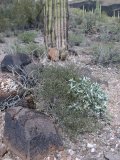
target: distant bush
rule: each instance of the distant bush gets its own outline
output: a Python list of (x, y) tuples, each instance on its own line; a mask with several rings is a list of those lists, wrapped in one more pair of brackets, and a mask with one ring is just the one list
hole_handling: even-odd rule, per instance
[(94, 54), (94, 60), (93, 60), (94, 62), (99, 64), (106, 65), (113, 63), (117, 63), (120, 62), (120, 55), (119, 53), (120, 51), (113, 46), (111, 45), (107, 45), (107, 44), (105, 45), (98, 45), (93, 48), (93, 54), (94, 52), (93, 56)]
[(18, 37), (21, 41), (25, 43), (29, 43), (34, 41), (37, 35), (37, 32), (33, 31), (26, 31), (24, 32), (19, 34)]
[(111, 23), (109, 24), (104, 25), (106, 24), (102, 25), (104, 26), (99, 26), (99, 30), (100, 34), (99, 39), (101, 41), (109, 42), (110, 40), (111, 42), (114, 41), (119, 42), (120, 40), (120, 24), (114, 23), (116, 24)]
[(83, 11), (79, 9), (70, 9), (70, 13), (69, 11), (70, 15), (69, 26), (71, 28), (75, 28), (77, 24), (78, 25), (82, 25), (81, 24), (83, 21)]
[(72, 46), (80, 46), (81, 43), (85, 40), (85, 36), (84, 35), (79, 33), (69, 32), (68, 37), (69, 44)]
[(35, 56), (37, 58), (38, 58), (45, 54), (45, 46), (43, 45), (39, 45), (35, 43), (32, 42), (25, 45), (21, 44), (17, 42), (15, 44), (7, 47), (5, 51), (6, 53), (15, 54), (24, 53)]
[(42, 23), (43, 25), (43, 19), (42, 0), (35, 1), (29, 0), (23, 0), (17, 1), (19, 0), (16, 0), (9, 2), (9, 5), (6, 5), (4, 2), (1, 6), (0, 4), (0, 31), (3, 31), (9, 28), (9, 29), (13, 30), (18, 29), (25, 29), (39, 27)]
[(83, 24), (84, 29), (86, 33), (93, 31), (92, 30), (96, 25), (96, 18), (95, 14), (94, 14), (91, 12), (87, 12), (84, 17)]

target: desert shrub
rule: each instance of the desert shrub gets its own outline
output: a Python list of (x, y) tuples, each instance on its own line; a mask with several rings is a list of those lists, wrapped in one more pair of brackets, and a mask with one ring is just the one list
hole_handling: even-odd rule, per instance
[(33, 42), (35, 39), (37, 35), (37, 32), (33, 31), (26, 31), (18, 35), (18, 37), (22, 42), (26, 43)]
[(120, 41), (120, 33), (114, 34), (115, 33), (108, 31), (104, 31), (106, 32), (102, 32), (99, 37), (99, 40), (103, 42), (103, 41), (106, 42), (113, 42), (111, 41), (115, 42), (113, 41), (118, 42)]
[(45, 46), (43, 45), (39, 45), (35, 43), (32, 43), (32, 42), (28, 44), (24, 45), (23, 44), (19, 44), (17, 41), (14, 45), (8, 46), (5, 50), (6, 53), (14, 54), (25, 53), (31, 55), (33, 55), (38, 58), (39, 57), (43, 55), (44, 55), (45, 51)]
[(73, 46), (80, 46), (81, 43), (85, 40), (85, 36), (84, 35), (79, 33), (69, 32), (68, 39), (70, 45)]
[(69, 94), (73, 94), (71, 95), (75, 97), (73, 103), (71, 103), (71, 105), (64, 108), (64, 113), (62, 117), (61, 116), (63, 123), (69, 132), (72, 132), (73, 134), (81, 132), (90, 131), (90, 132), (97, 128), (99, 125), (97, 118), (102, 116), (105, 115), (106, 111), (107, 101), (107, 96), (97, 83), (92, 83), (90, 80), (90, 79), (83, 77), (84, 78), (80, 78), (78, 81), (71, 79), (70, 81), (69, 79), (69, 84), (70, 88), (69, 89)]
[(83, 23), (83, 27), (85, 31), (85, 32), (89, 33), (87, 32), (91, 32), (92, 29), (94, 29), (92, 28), (96, 26), (96, 18), (95, 14), (94, 14), (91, 12), (87, 12), (84, 17)]
[(21, 29), (36, 28), (43, 24), (43, 11), (42, 7), (43, 3), (42, 0), (32, 2), (34, 1), (30, 0), (23, 0), (17, 1), (19, 0), (16, 0), (9, 2), (9, 5), (5, 3), (4, 2), (1, 6), (0, 4), (0, 31), (4, 31), (9, 28), (10, 29), (12, 30), (17, 29)]
[(100, 36), (99, 35), (99, 40), (102, 41), (108, 42), (111, 41), (111, 42), (114, 41), (119, 42), (120, 40), (120, 24), (116, 23), (112, 24), (114, 23), (102, 24), (102, 26), (99, 22), (97, 25), (98, 25)]
[(44, 55), (45, 49), (45, 45), (39, 45), (35, 43), (32, 42), (26, 45), (26, 47), (27, 53), (35, 55), (37, 57)]
[(45, 68), (43, 73), (42, 74), (43, 79), (44, 83), (43, 89), (42, 93), (44, 98), (49, 102), (51, 102), (51, 99), (54, 99), (54, 97), (62, 100), (60, 101), (63, 101), (64, 100), (67, 105), (72, 99), (70, 100), (68, 96), (68, 88), (67, 83), (71, 77), (77, 78), (77, 74), (72, 66), (64, 68), (65, 67), (52, 67), (52, 66), (48, 68)]
[(70, 9), (70, 13), (69, 11), (70, 15), (70, 17), (69, 24), (70, 28), (75, 28), (77, 24), (78, 25), (82, 25), (81, 24), (83, 20), (83, 11), (79, 9)]
[(113, 63), (117, 63), (120, 62), (120, 57), (119, 50), (117, 49), (112, 45), (98, 45), (94, 47), (93, 48), (94, 57), (93, 60), (94, 62), (99, 64), (106, 65)]
[(99, 117), (105, 113), (106, 111), (106, 104), (107, 98), (105, 94), (97, 83), (93, 83), (89, 78), (83, 77), (76, 81), (74, 79), (70, 79), (69, 81), (70, 91), (69, 93), (71, 93), (76, 97), (76, 101), (73, 105), (69, 106), (70, 109), (78, 111), (82, 111), (85, 115), (86, 112), (87, 116), (89, 112), (92, 112), (92, 115), (98, 115)]
[(103, 30), (100, 34), (99, 39), (100, 41), (109, 42), (111, 39), (112, 41), (111, 36), (111, 35), (108, 30)]
[(3, 35), (1, 33), (0, 35), (0, 43), (5, 43), (5, 39)]
[(79, 75), (77, 74), (77, 70), (72, 66), (67, 66), (66, 68), (62, 67), (56, 67), (50, 66), (46, 68), (45, 68), (41, 74), (40, 73), (41, 81), (40, 79), (41, 84), (38, 92), (37, 93), (38, 96), (42, 96), (45, 102), (47, 107), (47, 111), (49, 111), (58, 121), (63, 127), (68, 132), (73, 135), (80, 133), (80, 132), (91, 131), (96, 128), (98, 124), (98, 120), (97, 118), (101, 116), (105, 113), (106, 109), (106, 97), (104, 93), (101, 89), (98, 84), (96, 84), (92, 83), (89, 79), (85, 78), (80, 78), (79, 80)]

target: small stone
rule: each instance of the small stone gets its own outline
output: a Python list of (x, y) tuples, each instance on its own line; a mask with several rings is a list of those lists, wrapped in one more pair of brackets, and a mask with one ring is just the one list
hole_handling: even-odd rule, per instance
[(95, 148), (92, 148), (91, 151), (91, 153), (94, 153), (95, 152)]
[(113, 153), (115, 151), (112, 147), (111, 150)]
[(7, 148), (5, 144), (1, 143), (3, 144), (0, 144), (0, 157), (3, 157), (6, 152), (7, 152)]
[(87, 145), (88, 148), (93, 148), (97, 145), (95, 144), (93, 144), (89, 143)]
[(68, 152), (71, 156), (74, 155), (75, 152), (71, 149), (69, 149)]

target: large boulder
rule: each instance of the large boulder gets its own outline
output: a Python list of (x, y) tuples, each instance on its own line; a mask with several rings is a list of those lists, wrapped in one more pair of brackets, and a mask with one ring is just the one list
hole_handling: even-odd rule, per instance
[(16, 54), (14, 55), (10, 54), (5, 56), (2, 61), (1, 64), (1, 68), (2, 72), (12, 72), (13, 70), (20, 74), (24, 74), (24, 72), (23, 67), (29, 64), (30, 62), (31, 64), (31, 58), (27, 55), (23, 53), (19, 53), (21, 54)]
[(34, 111), (27, 108), (19, 107), (7, 109), (7, 111), (5, 114), (5, 118), (4, 137), (4, 142), (8, 145), (9, 149), (20, 157), (24, 160), (41, 160), (48, 156), (48, 154), (52, 153), (53, 154), (56, 150), (60, 150), (63, 149), (63, 145), (60, 137), (57, 132), (55, 127), (52, 121), (49, 117), (44, 114), (37, 112)]

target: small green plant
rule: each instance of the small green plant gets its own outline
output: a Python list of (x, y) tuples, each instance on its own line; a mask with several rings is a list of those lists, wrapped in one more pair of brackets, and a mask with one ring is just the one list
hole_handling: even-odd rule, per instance
[(25, 43), (29, 43), (34, 41), (37, 35), (37, 32), (33, 31), (27, 31), (25, 32), (24, 32), (18, 35), (18, 37), (21, 41)]
[(81, 111), (85, 113), (89, 114), (89, 112), (92, 112), (93, 115), (98, 115), (99, 117), (106, 112), (106, 106), (107, 99), (106, 94), (105, 94), (97, 83), (92, 83), (90, 79), (85, 77), (81, 78), (80, 77), (79, 81), (75, 81), (74, 79), (70, 79), (69, 81), (70, 91), (69, 93), (71, 93), (76, 97), (76, 101), (73, 105), (69, 106), (70, 109), (78, 111), (78, 112)]

